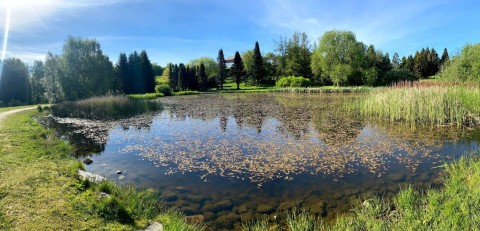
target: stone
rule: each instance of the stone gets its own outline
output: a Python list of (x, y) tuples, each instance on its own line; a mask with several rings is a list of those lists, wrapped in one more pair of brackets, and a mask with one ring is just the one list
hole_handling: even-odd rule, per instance
[(217, 212), (227, 210), (231, 210), (233, 208), (233, 204), (232, 204), (231, 200), (224, 200), (212, 205), (210, 206), (212, 207), (205, 207), (204, 205), (205, 210), (208, 210), (213, 212)]
[(254, 216), (253, 212), (247, 212), (249, 213), (244, 213), (240, 215), (241, 221), (244, 223), (249, 222), (255, 220), (255, 216)]
[(87, 157), (83, 160), (83, 162), (84, 164), (89, 165), (93, 163), (93, 160), (91, 158)]
[(388, 176), (388, 180), (396, 182), (404, 181), (406, 178), (406, 174), (402, 173), (397, 173), (395, 174), (389, 174)]
[(200, 209), (199, 211), (200, 205), (198, 204), (189, 204), (191, 205), (180, 207), (179, 206), (179, 210), (186, 215), (194, 215), (200, 213)]
[(190, 194), (186, 196), (186, 198), (187, 200), (192, 202), (195, 203), (203, 203), (207, 198), (202, 197), (204, 196), (198, 195), (192, 195)]
[(92, 173), (81, 170), (78, 170), (78, 174), (81, 180), (87, 180), (94, 183), (98, 183), (102, 181), (106, 180), (106, 178)]
[(161, 223), (155, 222), (150, 222), (150, 225), (143, 231), (164, 231), (163, 225)]
[(267, 214), (271, 213), (275, 211), (275, 208), (273, 206), (266, 204), (259, 204), (257, 207), (256, 212), (258, 213)]
[(197, 224), (202, 223), (205, 219), (206, 218), (202, 215), (193, 215), (189, 216), (186, 216), (185, 218), (187, 223), (192, 224)]
[(233, 213), (230, 213), (223, 215), (217, 218), (217, 222), (220, 224), (221, 228), (229, 229), (229, 230), (233, 229), (233, 224), (240, 220), (240, 216), (237, 215)]
[(117, 170), (116, 174), (122, 174), (122, 171), (121, 170)]
[(298, 203), (294, 201), (286, 201), (282, 203), (281, 203), (278, 208), (278, 211), (283, 212), (291, 210), (295, 207), (299, 207), (299, 203)]
[(167, 192), (161, 195), (161, 197), (166, 202), (171, 202), (177, 200), (178, 198), (177, 194), (173, 192)]
[(215, 213), (211, 212), (205, 212), (204, 214), (203, 212), (204, 220), (207, 221), (213, 221), (216, 217)]

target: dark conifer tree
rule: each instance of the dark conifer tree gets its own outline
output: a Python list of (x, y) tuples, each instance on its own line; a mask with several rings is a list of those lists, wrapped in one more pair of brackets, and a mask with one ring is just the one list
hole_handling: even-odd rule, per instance
[(223, 89), (223, 85), (225, 80), (226, 74), (226, 64), (223, 51), (221, 48), (218, 53), (217, 61), (218, 67), (217, 84), (217, 88)]
[(0, 100), (4, 105), (15, 106), (19, 104), (26, 104), (30, 103), (31, 96), (30, 94), (31, 90), (30, 89), (28, 68), (26, 64), (19, 59), (15, 58), (10, 58), (3, 61), (3, 66), (1, 74), (0, 85)]
[(441, 66), (448, 62), (449, 60), (449, 55), (447, 49), (448, 48), (444, 48), (440, 61), (440, 66)]
[(237, 90), (240, 89), (240, 84), (242, 81), (245, 75), (244, 65), (241, 57), (238, 51), (235, 54), (233, 65), (232, 64), (230, 71), (232, 76), (233, 75), (235, 77), (235, 81), (237, 86), (236, 88)]
[(144, 86), (145, 92), (142, 93), (148, 92), (150, 93), (155, 91), (155, 78), (153, 68), (151, 63), (145, 50), (143, 50), (140, 55), (140, 59), (142, 72), (142, 77), (145, 84), (145, 88)]
[(178, 90), (186, 90), (187, 75), (187, 71), (186, 68), (183, 63), (181, 63), (179, 64), (178, 79)]
[(127, 57), (125, 53), (120, 53), (119, 58), (114, 68), (114, 72), (115, 84), (116, 91), (126, 93), (132, 91), (128, 88), (130, 87), (128, 71), (129, 71)]
[(253, 58), (254, 64), (253, 62), (252, 78), (253, 80), (257, 85), (262, 83), (264, 82), (265, 74), (265, 69), (263, 63), (263, 57), (262, 57), (258, 42), (258, 40), (255, 44), (255, 47), (253, 53)]
[(129, 91), (125, 92), (128, 94), (141, 94), (145, 93), (145, 85), (146, 85), (142, 74), (142, 70), (141, 59), (137, 52), (135, 51), (129, 55), (128, 62), (129, 71), (128, 69), (129, 87)]
[(201, 63), (199, 70), (199, 89), (203, 91), (207, 90), (208, 84), (208, 78), (206, 74), (205, 67), (203, 63)]

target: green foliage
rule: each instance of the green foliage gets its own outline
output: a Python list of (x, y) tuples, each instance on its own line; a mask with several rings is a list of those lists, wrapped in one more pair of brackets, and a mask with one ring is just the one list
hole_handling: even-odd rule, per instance
[(276, 87), (281, 88), (292, 87), (290, 88), (299, 87), (308, 87), (312, 84), (311, 83), (310, 79), (305, 78), (300, 76), (300, 77), (293, 76), (290, 76), (286, 77), (282, 77), (275, 83)]
[(258, 85), (264, 82), (266, 76), (265, 74), (265, 70), (263, 58), (261, 54), (261, 53), (258, 42), (255, 42), (255, 47), (253, 51), (253, 63), (251, 73), (251, 77), (254, 84)]
[(355, 35), (349, 31), (338, 31), (334, 30), (325, 32), (323, 36), (319, 40), (319, 45), (312, 55), (311, 66), (315, 75), (321, 74), (324, 81), (331, 81), (338, 86), (346, 82), (348, 76), (355, 70), (360, 67), (363, 55), (363, 45), (357, 41)]
[(83, 100), (73, 102), (67, 101), (57, 104), (52, 107), (52, 114), (61, 117), (72, 117), (88, 119), (97, 119), (101, 120), (106, 119), (113, 119), (124, 118), (143, 113), (160, 109), (161, 107), (160, 103), (151, 101), (139, 100), (134, 100), (124, 96), (106, 96), (102, 97), (95, 97)]
[(44, 69), (43, 62), (41, 61), (34, 61), (33, 65), (31, 68), (31, 76), (30, 80), (31, 92), (31, 100), (33, 104), (42, 103), (46, 102), (45, 95), (45, 91), (44, 87), (42, 83), (44, 76)]
[(182, 91), (174, 92), (173, 95), (179, 95), (177, 96), (184, 95), (189, 95), (200, 94), (200, 92), (196, 91), (190, 91), (186, 90), (188, 91)]
[(472, 45), (466, 45), (462, 50), (460, 55), (445, 63), (439, 76), (442, 79), (450, 81), (457, 81), (464, 82), (471, 81), (480, 82), (480, 59), (477, 57), (480, 57), (480, 44), (476, 44)]
[(159, 220), (163, 225), (165, 230), (184, 231), (199, 231), (204, 230), (204, 226), (201, 224), (188, 224), (182, 214), (176, 211), (170, 210), (168, 210), (163, 214), (159, 216)]
[(370, 67), (372, 68), (369, 68), (364, 71), (363, 80), (364, 85), (369, 86), (376, 86), (378, 82), (378, 80), (380, 73), (378, 69), (374, 67)]
[(235, 54), (234, 61), (230, 69), (230, 73), (235, 77), (236, 87), (237, 90), (240, 89), (240, 84), (242, 81), (245, 75), (244, 65), (241, 57), (238, 51)]
[(136, 100), (146, 100), (159, 98), (164, 96), (164, 94), (160, 93), (147, 93), (143, 94), (132, 94), (128, 95), (128, 98)]
[(202, 64), (203, 64), (205, 69), (205, 73), (210, 83), (210, 79), (215, 79), (219, 73), (218, 70), (217, 62), (213, 59), (209, 57), (202, 57), (195, 59), (191, 60), (188, 64), (188, 66), (193, 67), (198, 67)]
[(155, 89), (156, 92), (159, 93), (163, 94), (164, 96), (168, 96), (172, 95), (172, 92), (170, 87), (166, 84), (160, 84), (156, 86)]
[(217, 87), (221, 89), (223, 89), (223, 85), (225, 81), (226, 73), (226, 62), (224, 56), (223, 50), (221, 48), (218, 53), (217, 62), (218, 68), (217, 83)]
[(0, 76), (0, 106), (2, 101), (4, 105), (14, 106), (27, 104), (31, 102), (30, 93), (31, 93), (29, 79), (29, 75), (27, 65), (23, 63), (20, 59), (13, 58), (9, 58), (0, 63), (0, 68), (2, 65)]
[(312, 77), (312, 72), (310, 64), (311, 62), (311, 56), (312, 54), (310, 42), (306, 33), (295, 32), (292, 37), (287, 40), (280, 38), (280, 42), (277, 43), (277, 47), (276, 49), (280, 56), (280, 60), (279, 66), (281, 66), (281, 70), (278, 71), (285, 75)]

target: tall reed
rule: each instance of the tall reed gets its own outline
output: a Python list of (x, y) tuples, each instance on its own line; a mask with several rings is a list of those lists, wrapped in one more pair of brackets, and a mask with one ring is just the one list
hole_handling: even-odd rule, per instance
[(52, 107), (52, 113), (54, 116), (65, 117), (69, 117), (89, 119), (106, 120), (124, 118), (143, 113), (160, 109), (161, 107), (160, 103), (155, 101), (141, 100), (132, 99), (125, 96), (101, 96), (73, 102), (68, 101), (57, 104)]
[(413, 128), (418, 125), (443, 125), (472, 126), (476, 125), (480, 111), (480, 88), (462, 85), (449, 85), (451, 86), (438, 85), (426, 86), (413, 83), (403, 83), (392, 87), (374, 91), (366, 97), (358, 101), (354, 107), (357, 107), (362, 115), (369, 116), (373, 116), (393, 122), (401, 122), (406, 123)]

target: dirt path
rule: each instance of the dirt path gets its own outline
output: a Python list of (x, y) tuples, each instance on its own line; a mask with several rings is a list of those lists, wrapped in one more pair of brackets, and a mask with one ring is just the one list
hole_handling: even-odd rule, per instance
[(38, 106), (31, 106), (33, 107), (28, 107), (24, 108), (16, 109), (3, 112), (0, 112), (0, 125), (2, 121), (5, 117), (6, 117), (12, 114), (23, 111), (28, 110), (30, 110), (35, 108)]

